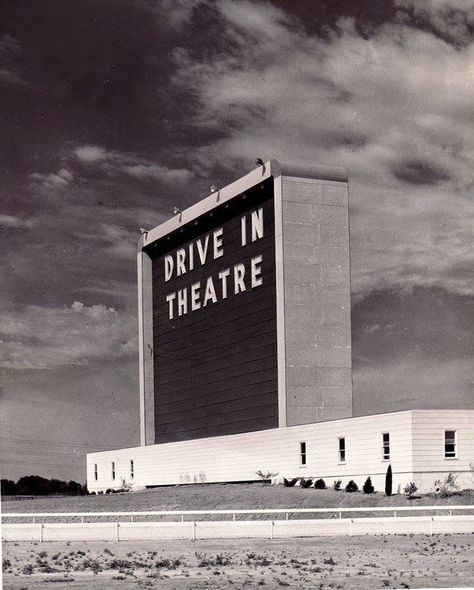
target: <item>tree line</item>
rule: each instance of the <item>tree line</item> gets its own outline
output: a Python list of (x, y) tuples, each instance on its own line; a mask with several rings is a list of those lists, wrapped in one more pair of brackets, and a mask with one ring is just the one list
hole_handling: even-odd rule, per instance
[(57, 479), (49, 479), (36, 475), (20, 477), (17, 482), (6, 479), (1, 479), (1, 495), (8, 495), (84, 495), (88, 493), (86, 484), (81, 484), (72, 480), (68, 481), (64, 481)]

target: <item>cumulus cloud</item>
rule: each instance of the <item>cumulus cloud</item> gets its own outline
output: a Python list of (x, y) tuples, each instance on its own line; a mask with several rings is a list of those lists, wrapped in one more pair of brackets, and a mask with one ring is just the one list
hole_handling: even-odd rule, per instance
[(181, 50), (176, 52), (177, 73), (174, 81), (192, 91), (198, 102), (195, 124), (217, 133), (220, 139), (197, 150), (202, 158), (223, 163), (230, 169), (252, 160), (254, 155), (345, 166), (349, 173), (351, 190), (354, 285), (357, 290), (418, 281), (422, 284), (439, 284), (473, 292), (472, 282), (450, 279), (450, 267), (473, 260), (466, 219), (472, 219), (474, 135), (470, 129), (474, 80), (474, 43), (458, 48), (433, 34), (402, 23), (384, 23), (364, 37), (359, 34), (352, 19), (342, 17), (326, 39), (312, 35), (272, 4), (223, 0), (215, 5), (228, 41), (226, 49), (204, 62)]
[(5, 312), (0, 319), (0, 366), (5, 368), (24, 369), (52, 369), (67, 365), (85, 365), (95, 360), (105, 360), (118, 359), (135, 353), (137, 349), (136, 324), (134, 317), (125, 313), (120, 313), (113, 308), (101, 304), (88, 306), (76, 300), (71, 306), (59, 308), (47, 308), (31, 305), (20, 311)]

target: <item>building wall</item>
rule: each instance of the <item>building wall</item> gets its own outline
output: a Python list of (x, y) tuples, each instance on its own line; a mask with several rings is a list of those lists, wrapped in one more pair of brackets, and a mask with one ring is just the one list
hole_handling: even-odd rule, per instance
[(346, 181), (336, 181), (284, 176), (282, 183), (285, 312), (287, 424), (289, 426), (352, 416), (350, 279), (348, 205), (348, 185)]
[[(120, 486), (122, 477), (130, 483), (129, 460), (134, 460), (135, 476), (133, 483), (137, 487), (156, 485), (171, 485), (191, 483), (245, 481), (258, 479), (256, 470), (278, 472), (281, 477), (323, 477), (330, 486), (334, 479), (342, 479), (345, 485), (352, 478), (361, 487), (369, 474), (378, 490), (383, 489), (388, 463), (392, 465), (394, 476), (394, 488), (413, 480), (411, 423), (413, 414), (409, 411), (397, 413), (330, 421), (321, 423), (240, 434), (88, 454), (88, 490), (97, 491)], [(382, 457), (382, 440), (381, 433), (389, 430), (391, 439), (391, 461), (384, 461)], [(338, 460), (338, 436), (346, 439), (346, 463), (341, 465)], [(300, 442), (305, 442), (307, 450), (307, 466), (300, 466)], [(111, 479), (111, 461), (115, 461), (116, 477), (115, 481)], [(94, 481), (94, 463), (98, 464), (99, 482)]]
[[(451, 411), (429, 410), (412, 410), (413, 422), (413, 465), (415, 482), (419, 487), (433, 489), (435, 480), (444, 480), (449, 473), (457, 473), (456, 483), (462, 488), (474, 488), (474, 471), (471, 467), (474, 461), (474, 410), (455, 410)], [(444, 430), (456, 430), (457, 438), (457, 458), (444, 458)]]

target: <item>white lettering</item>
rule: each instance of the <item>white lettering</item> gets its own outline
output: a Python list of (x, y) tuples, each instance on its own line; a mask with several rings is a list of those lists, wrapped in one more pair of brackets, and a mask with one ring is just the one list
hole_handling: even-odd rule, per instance
[(176, 296), (176, 293), (172, 293), (166, 296), (166, 301), (168, 302), (169, 306), (169, 318), (170, 320), (173, 319), (174, 315), (173, 314), (173, 302)]
[(172, 257), (173, 256), (167, 255), (165, 258), (165, 282), (169, 281), (171, 278), (173, 273), (174, 261)]
[(240, 292), (244, 292), (246, 289), (244, 280), (245, 272), (245, 265), (241, 263), (234, 266), (234, 294), (238, 294)]
[(176, 275), (179, 276), (186, 273), (186, 269), (185, 264), (186, 253), (184, 249), (179, 249), (176, 253)]
[(261, 275), (261, 271), (262, 255), (259, 255), (251, 260), (251, 287), (253, 288), (262, 285), (263, 279)]
[(194, 256), (193, 243), (191, 243), (189, 244), (188, 253), (188, 263), (189, 269), (190, 271), (194, 269)]
[(223, 228), (219, 228), (213, 232), (213, 241), (214, 255), (214, 259), (216, 259), (224, 255), (222, 239), (223, 232)]
[(194, 283), (191, 287), (191, 311), (195, 311), (201, 308), (201, 304), (199, 300), (200, 294), (200, 282), (196, 282), (198, 283)]
[(203, 308), (207, 306), (207, 302), (211, 299), (213, 303), (217, 303), (217, 298), (215, 289), (212, 277), (210, 277), (207, 279), (204, 298), (203, 304)]
[(226, 269), (220, 272), (219, 272), (218, 276), (221, 281), (222, 294), (222, 298), (225, 299), (227, 298), (227, 279), (230, 274), (230, 269)]
[(187, 289), (182, 289), (177, 291), (178, 298), (177, 302), (178, 312), (178, 316), (181, 316), (187, 313)]
[(246, 238), (246, 217), (245, 215), (241, 217), (241, 244), (242, 246), (246, 246), (247, 241)]
[(204, 241), (204, 246), (203, 246), (200, 238), (197, 242), (197, 244), (198, 252), (201, 263), (201, 265), (204, 265), (206, 261), (209, 242), (209, 235), (207, 235)]
[(259, 208), (257, 211), (253, 211), (251, 215), (252, 239), (252, 243), (259, 239), (263, 238), (264, 233), (263, 224), (263, 208)]

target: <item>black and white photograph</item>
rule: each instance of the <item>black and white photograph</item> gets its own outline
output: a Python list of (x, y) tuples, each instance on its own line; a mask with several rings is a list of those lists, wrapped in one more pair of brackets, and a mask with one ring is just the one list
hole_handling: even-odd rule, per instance
[(165, 590), (282, 588), (330, 590), (464, 588), (474, 584), (474, 0), (0, 0), (0, 432), (2, 588), (13, 590), (159, 588)]

